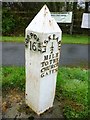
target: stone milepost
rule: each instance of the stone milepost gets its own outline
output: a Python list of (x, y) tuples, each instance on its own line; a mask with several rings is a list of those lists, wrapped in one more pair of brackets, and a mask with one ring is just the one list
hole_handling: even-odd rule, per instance
[(52, 18), (49, 10), (45, 4), (42, 9), (40, 11), (34, 18), (28, 26), (25, 31), (25, 54), (26, 78), (26, 89), (25, 93), (26, 103), (31, 109), (35, 111), (38, 115), (42, 113), (53, 106), (54, 99), (55, 95), (56, 82), (58, 67), (60, 53), (61, 43), (62, 32), (61, 30), (54, 19), (55, 18)]

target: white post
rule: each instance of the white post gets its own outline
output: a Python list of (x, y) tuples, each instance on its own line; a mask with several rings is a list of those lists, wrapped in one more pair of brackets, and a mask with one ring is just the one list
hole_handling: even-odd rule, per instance
[(38, 115), (42, 113), (48, 109), (53, 106), (53, 100), (54, 102), (56, 83), (57, 75), (59, 59), (60, 54), (61, 42), (61, 38), (62, 34), (61, 30), (54, 19), (52, 18), (49, 10), (45, 4), (42, 9), (40, 11), (31, 22), (26, 29), (25, 34), (26, 45), (25, 50), (25, 55), (26, 73), (26, 91), (25, 95), (26, 99), (26, 102)]

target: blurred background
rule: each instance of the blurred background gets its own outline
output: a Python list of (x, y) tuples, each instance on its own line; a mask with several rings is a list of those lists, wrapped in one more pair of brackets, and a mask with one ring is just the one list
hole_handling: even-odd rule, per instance
[[(82, 34), (86, 35), (88, 34), (88, 30), (87, 29), (83, 29), (81, 28), (82, 18), (83, 13), (89, 13), (90, 11), (90, 2), (84, 2), (80, 0), (79, 2), (45, 2), (47, 3), (43, 2), (2, 2), (2, 35), (7, 36), (24, 36), (25, 29), (31, 21), (33, 18), (39, 11), (43, 6), (45, 4), (47, 5), (51, 13), (52, 12), (61, 12), (72, 11), (73, 13), (72, 19), (72, 23), (70, 24), (65, 24), (63, 23), (58, 25), (62, 28), (63, 33), (69, 34), (73, 33), (71, 34)], [(71, 33), (70, 30), (70, 25), (72, 29), (71, 28)]]

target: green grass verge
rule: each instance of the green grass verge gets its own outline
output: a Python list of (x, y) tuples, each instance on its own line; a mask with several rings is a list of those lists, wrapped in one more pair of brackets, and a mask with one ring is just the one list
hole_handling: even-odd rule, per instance
[(2, 67), (2, 86), (3, 90), (10, 88), (19, 88), (20, 90), (24, 90), (25, 88), (25, 68), (24, 67), (20, 67), (16, 66), (18, 67), (14, 66), (10, 67), (9, 66), (7, 67)]
[(60, 68), (58, 72), (57, 81), (57, 85), (56, 96), (57, 98), (61, 98), (61, 102), (63, 105), (64, 116), (69, 119), (74, 118), (81, 118), (83, 119), (87, 117), (88, 115), (88, 111), (89, 113), (88, 108), (88, 71), (84, 69), (78, 68)]
[[(63, 34), (62, 39), (62, 43), (69, 43), (82, 44), (90, 44), (90, 37), (89, 36), (79, 35), (71, 35)], [(24, 42), (25, 38), (23, 37), (16, 37), (2, 36), (4, 37), (0, 37), (0, 41), (7, 42)]]
[(64, 34), (62, 37), (62, 43), (69, 43), (82, 44), (90, 44), (90, 37), (89, 36), (79, 35), (70, 35)]
[[(88, 70), (86, 70), (81, 68), (77, 68), (61, 67), (63, 68), (59, 68), (57, 79), (56, 95), (56, 99), (60, 100), (61, 104), (61, 108), (62, 106), (63, 108), (64, 117), (69, 119), (70, 120), (72, 118), (84, 118), (88, 116), (88, 101), (87, 97), (88, 91)], [(10, 88), (17, 88), (23, 91), (25, 90), (25, 68), (23, 67), (19, 67), (11, 66), (13, 67), (8, 66), (10, 67), (3, 67), (2, 70), (2, 82), (3, 90)]]
[(0, 37), (0, 41), (5, 42), (24, 42), (25, 38), (23, 37), (17, 37), (13, 36), (15, 37), (7, 36), (2, 36), (4, 37)]

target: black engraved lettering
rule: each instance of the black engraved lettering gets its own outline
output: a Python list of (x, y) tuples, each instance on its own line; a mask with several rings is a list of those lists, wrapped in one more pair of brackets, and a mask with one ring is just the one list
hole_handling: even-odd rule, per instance
[(46, 40), (45, 39), (44, 44), (47, 44), (49, 42)]
[(46, 52), (46, 46), (43, 46), (42, 49), (42, 53)]
[(52, 41), (52, 46), (50, 48), (51, 53), (53, 53), (53, 48), (54, 50), (53, 43)]
[(35, 33), (34, 35), (34, 39), (37, 39), (37, 35)]
[(52, 60), (50, 60), (50, 64), (52, 64)]
[(51, 35), (47, 38), (50, 40), (51, 40)]
[(36, 42), (33, 42), (32, 47), (33, 50), (36, 51)]
[(54, 73), (54, 70), (52, 70), (52, 73)]
[(46, 72), (46, 75), (48, 75), (48, 72)]
[(58, 42), (59, 37), (56, 38), (57, 42)]
[[(54, 53), (54, 42), (53, 44), (54, 41), (51, 42), (50, 50), (50, 54), (49, 55), (45, 55), (44, 57), (44, 61), (41, 63), (41, 67), (45, 67), (41, 69), (41, 72), (43, 72), (41, 75), (41, 77), (43, 77), (47, 75), (52, 74), (58, 71), (58, 66), (59, 60), (58, 56), (59, 58), (59, 53), (58, 52)], [(50, 35), (48, 36), (48, 40), (44, 40), (44, 43), (42, 43), (42, 53), (45, 52), (46, 52), (46, 46), (48, 42), (48, 41), (52, 40), (56, 40), (56, 41), (58, 44), (58, 49), (62, 48), (61, 47), (61, 41), (57, 41), (59, 40), (59, 36), (58, 38), (55, 34)], [(38, 47), (40, 48), (41, 46), (39, 43)]]
[(49, 74), (51, 74), (51, 70), (49, 70)]
[(27, 35), (27, 38), (30, 39), (29, 35)]
[(55, 34), (53, 34), (53, 40), (55, 40)]
[(34, 33), (30, 33), (30, 40), (32, 38), (33, 34)]
[(56, 57), (58, 57), (58, 53), (56, 53)]
[(29, 38), (26, 38), (25, 41), (25, 46), (27, 47), (29, 42)]
[(39, 41), (39, 38), (37, 38), (37, 41)]
[(53, 63), (55, 63), (55, 59), (53, 59)]
[(25, 44), (29, 43), (29, 35), (27, 35), (27, 38), (25, 40)]
[(47, 60), (45, 63), (45, 67), (46, 66), (49, 64)]
[(54, 68), (54, 65), (51, 65), (51, 69)]
[(45, 70), (49, 70), (49, 66), (47, 66)]
[(51, 59), (51, 53), (49, 56), (49, 59)]
[(38, 51), (40, 51), (41, 53), (42, 47), (42, 43), (38, 43), (37, 46), (38, 44)]
[(48, 60), (48, 55), (45, 55), (44, 58), (44, 60)]
[(32, 50), (32, 42), (30, 40), (30, 50)]
[(60, 51), (61, 47), (61, 41), (59, 41), (58, 44), (58, 48)]
[(41, 62), (42, 67), (44, 67), (45, 62)]
[(29, 40), (27, 37), (25, 40), (25, 44), (26, 44), (30, 41)]
[(44, 73), (42, 73), (41, 76), (41, 78), (44, 77)]
[(52, 58), (54, 58), (54, 54), (52, 54)]
[(42, 68), (41, 71), (41, 73), (45, 71), (45, 68)]

